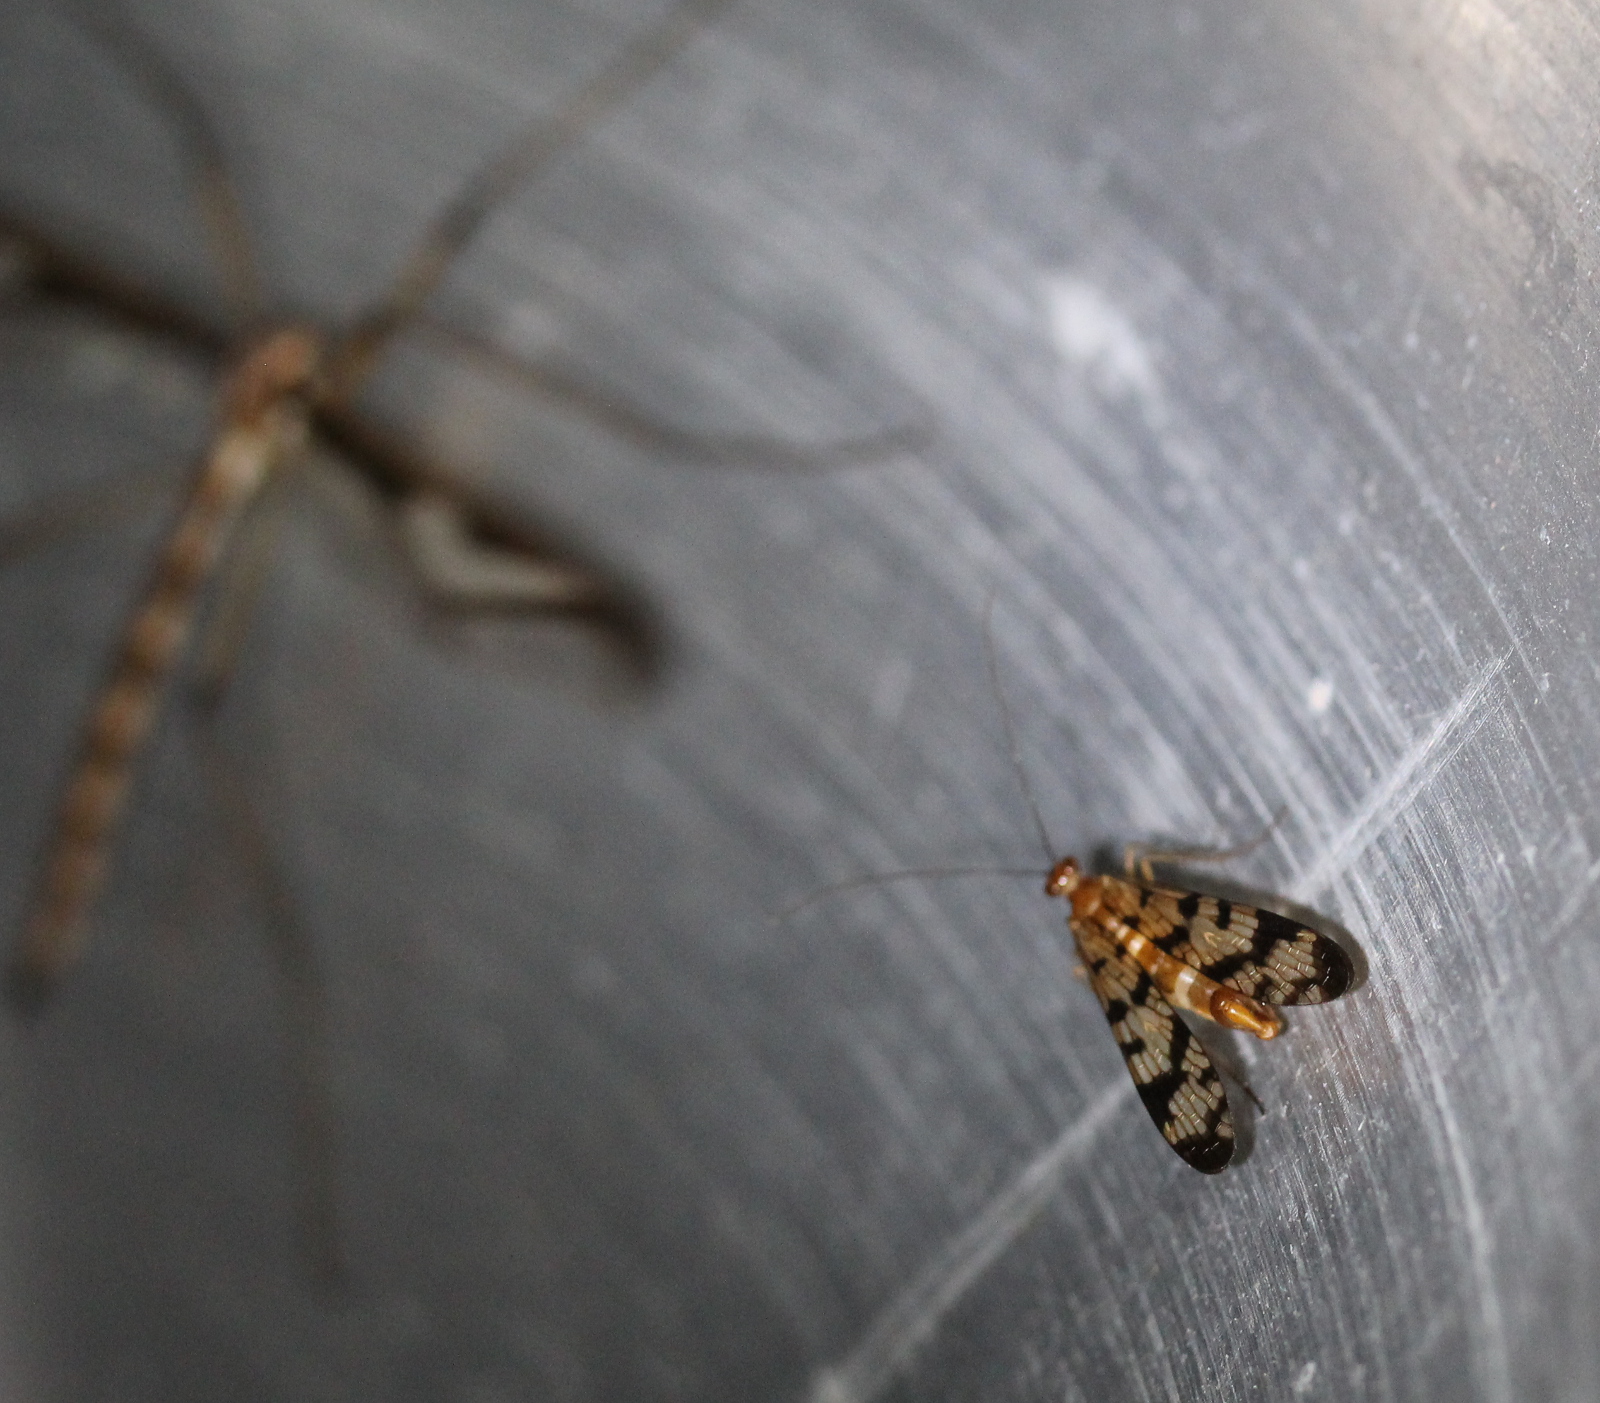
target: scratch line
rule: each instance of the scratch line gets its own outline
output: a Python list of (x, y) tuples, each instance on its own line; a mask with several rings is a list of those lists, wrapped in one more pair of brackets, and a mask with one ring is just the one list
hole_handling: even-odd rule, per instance
[(1486, 1394), (1497, 1403), (1510, 1403), (1515, 1396), (1511, 1381), (1506, 1333), (1493, 1262), (1494, 1243), (1474, 1181), (1450, 1097), (1436, 1068), (1429, 1064), (1429, 1074), (1435, 1089), (1435, 1101), (1461, 1198), (1467, 1248), (1480, 1316), (1480, 1330), (1475, 1341)]
[(1389, 775), (1372, 791), (1316, 861), (1296, 879), (1289, 894), (1298, 900), (1309, 900), (1340, 876), (1415, 800), (1422, 788), (1446, 765), (1478, 731), (1488, 716), (1480, 707), (1492, 684), (1506, 668), (1513, 653), (1509, 650), (1487, 666), (1425, 736), (1409, 746)]
[(1062, 1173), (1085, 1152), (1134, 1089), (1131, 1079), (1119, 1077), (1090, 1106), (922, 1270), (878, 1316), (857, 1346), (844, 1359), (815, 1373), (806, 1403), (870, 1403), (882, 1393), (974, 1283), (1023, 1232), (1056, 1191)]

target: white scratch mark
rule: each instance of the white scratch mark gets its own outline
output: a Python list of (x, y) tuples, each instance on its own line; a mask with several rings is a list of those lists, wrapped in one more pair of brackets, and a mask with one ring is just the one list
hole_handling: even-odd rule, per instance
[(1235, 257), (1232, 268), (1241, 285), (1255, 291), (1276, 306), (1286, 324), (1316, 361), (1331, 386), (1353, 407), (1418, 493), (1419, 504), (1445, 531), (1455, 551), (1492, 610), (1527, 676), (1538, 677), (1524, 640), (1524, 630), (1518, 628), (1495, 591), (1488, 572), (1471, 549), (1457, 517), (1433, 483), (1423, 460), (1411, 449), (1400, 430), (1366, 380), (1354, 371), (1301, 306), (1272, 282), (1261, 277), (1256, 262)]
[(1489, 1398), (1498, 1403), (1510, 1403), (1515, 1396), (1511, 1384), (1507, 1342), (1493, 1265), (1493, 1243), (1469, 1164), (1448, 1092), (1436, 1069), (1429, 1067), (1435, 1098), (1461, 1200), (1472, 1277), (1479, 1308), (1480, 1328), (1474, 1335)]
[(1513, 655), (1510, 650), (1483, 668), (1459, 699), (1439, 719), (1430, 731), (1407, 749), (1387, 777), (1378, 784), (1318, 858), (1293, 882), (1289, 893), (1297, 900), (1308, 901), (1333, 881), (1414, 802), (1419, 792), (1468, 742), (1487, 718), (1481, 704)]
[(1588, 865), (1583, 876), (1555, 918), (1546, 928), (1546, 940), (1565, 934), (1570, 923), (1574, 921), (1580, 913), (1592, 904), (1594, 889), (1600, 881), (1600, 858)]
[(1165, 1393), (1169, 1403), (1183, 1403), (1183, 1396), (1178, 1384), (1172, 1364), (1172, 1352), (1167, 1346), (1160, 1329), (1156, 1313), (1148, 1310), (1145, 1316), (1146, 1331), (1150, 1339), (1151, 1355), (1158, 1362)]
[(849, 1356), (816, 1372), (808, 1396), (808, 1403), (871, 1403), (891, 1382), (973, 1284), (1030, 1223), (1055, 1192), (1062, 1172), (1079, 1158), (1134, 1090), (1131, 1080), (1118, 1078), (1044, 1151), (883, 1310)]

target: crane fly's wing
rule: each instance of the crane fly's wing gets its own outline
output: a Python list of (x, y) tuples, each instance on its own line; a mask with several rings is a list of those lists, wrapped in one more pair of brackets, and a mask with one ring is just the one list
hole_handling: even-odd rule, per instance
[(1204, 1173), (1218, 1173), (1230, 1163), (1234, 1147), (1234, 1131), (1224, 1089), (1207, 1053), (1142, 968), (1109, 936), (1091, 924), (1073, 921), (1072, 930), (1092, 988), (1100, 1002), (1140, 1096), (1163, 1137), (1188, 1164)]
[(1106, 903), (1120, 920), (1149, 938), (1160, 949), (1222, 985), (1267, 1005), (1311, 1005), (1329, 1002), (1345, 992), (1354, 978), (1350, 958), (1336, 942), (1283, 915), (1220, 898), (1186, 891), (1146, 887), (1120, 879), (1105, 879)]
[(653, 684), (664, 665), (665, 642), (655, 610), (645, 596), (578, 545), (483, 496), (411, 442), (349, 410), (320, 407), (313, 417), (319, 436), (385, 517), (413, 578), (443, 618), (454, 615), (459, 623), (565, 617), (593, 627), (611, 640), (639, 684)]

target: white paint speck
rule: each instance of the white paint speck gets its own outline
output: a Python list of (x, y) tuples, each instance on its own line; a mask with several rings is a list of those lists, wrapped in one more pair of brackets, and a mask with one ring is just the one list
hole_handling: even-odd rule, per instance
[(1316, 678), (1308, 685), (1306, 693), (1306, 704), (1312, 715), (1317, 716), (1325, 714), (1331, 706), (1334, 695), (1334, 688), (1331, 682), (1323, 678)]
[(1115, 397), (1135, 396), (1153, 401), (1159, 397), (1159, 385), (1152, 354), (1131, 318), (1098, 287), (1080, 277), (1062, 272), (1045, 278), (1045, 294), (1050, 330), (1055, 346), (1073, 370), (1087, 374), (1101, 391)]
[(1309, 1392), (1314, 1382), (1317, 1371), (1317, 1362), (1309, 1359), (1299, 1370), (1292, 1384), (1292, 1392), (1297, 1397), (1303, 1397)]

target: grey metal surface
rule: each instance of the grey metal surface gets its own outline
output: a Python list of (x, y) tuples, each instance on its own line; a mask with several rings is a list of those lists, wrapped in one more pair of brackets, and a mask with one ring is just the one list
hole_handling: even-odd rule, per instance
[[(924, 416), (935, 436), (915, 458), (814, 477), (677, 465), (443, 365), (391, 377), (388, 410), (644, 583), (672, 621), (678, 664), (658, 695), (620, 704), (580, 643), (485, 671), (418, 638), (394, 580), (309, 505), (298, 517), (225, 720), (329, 966), (353, 1288), (319, 1299), (295, 1257), (282, 1052), (259, 908), (213, 827), (178, 726), (156, 748), (86, 969), (38, 1027), (0, 1031), (0, 1357), (9, 1398), (390, 1399), (1588, 1399), (1600, 1394), (1600, 1015), (1594, 251), (1598, 34), (1580, 6), (743, 0), (498, 220), (447, 290), (451, 307), (683, 425), (816, 441)], [(471, 164), (661, 11), (643, 2), (141, 0), (136, 13), (218, 113), (279, 287), (295, 309), (329, 317), (356, 307)], [(773, 908), (858, 872), (1040, 860), (983, 662), (983, 610), (993, 591), (1000, 671), (1056, 844), (1080, 851), (1130, 838), (1242, 839), (1284, 810), (1267, 843), (1228, 873), (1343, 922), (1369, 962), (1367, 985), (1239, 1062), (1263, 1102), (1248, 1162), (1205, 1180), (1164, 1149), (1136, 1100), (1054, 909), (1030, 882), (928, 880), (842, 894), (774, 926)], [(60, 12), (26, 3), (0, 13), (0, 193), (167, 285), (208, 296), (202, 248), (168, 135)], [(1, 578), (0, 922), (13, 927), (80, 712), (158, 516), (143, 514)], [(0, 326), (0, 506), (194, 448), (207, 418), (197, 370), (76, 320), (26, 318)]]

